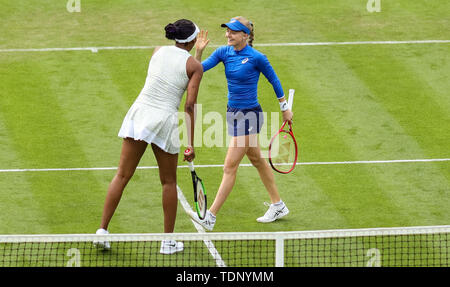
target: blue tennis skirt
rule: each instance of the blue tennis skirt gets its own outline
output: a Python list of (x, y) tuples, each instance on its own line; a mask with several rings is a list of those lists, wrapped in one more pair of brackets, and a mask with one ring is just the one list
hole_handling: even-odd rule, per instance
[(264, 122), (264, 118), (262, 109), (260, 105), (250, 109), (241, 109), (237, 108), (227, 107), (227, 114), (228, 134), (231, 136), (240, 136), (254, 134), (259, 134), (261, 129)]

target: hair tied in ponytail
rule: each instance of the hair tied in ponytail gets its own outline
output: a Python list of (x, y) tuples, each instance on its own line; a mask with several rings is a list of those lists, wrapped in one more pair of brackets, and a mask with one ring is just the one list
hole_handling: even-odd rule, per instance
[(173, 23), (169, 23), (165, 28), (166, 34), (166, 38), (171, 39), (169, 40), (174, 40), (176, 38), (177, 34), (177, 28)]
[[(186, 19), (181, 19), (176, 21), (165, 26), (166, 38), (177, 41), (179, 43), (185, 43), (185, 40), (190, 39), (191, 36), (195, 38), (197, 30), (197, 26), (191, 21)], [(192, 41), (193, 39), (189, 40)]]

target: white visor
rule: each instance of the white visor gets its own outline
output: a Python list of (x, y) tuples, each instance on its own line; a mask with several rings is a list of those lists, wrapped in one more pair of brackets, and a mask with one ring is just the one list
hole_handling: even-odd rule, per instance
[(176, 42), (181, 43), (187, 43), (193, 41), (196, 37), (200, 31), (200, 30), (196, 24), (194, 24), (196, 29), (195, 30), (193, 34), (186, 39), (175, 39)]

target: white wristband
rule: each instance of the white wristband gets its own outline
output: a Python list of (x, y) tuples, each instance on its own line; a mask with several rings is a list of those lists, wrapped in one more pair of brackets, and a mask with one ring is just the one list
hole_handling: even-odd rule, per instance
[(289, 109), (289, 108), (288, 104), (286, 100), (281, 101), (283, 102), (279, 102), (280, 108), (282, 112), (283, 110), (283, 112)]

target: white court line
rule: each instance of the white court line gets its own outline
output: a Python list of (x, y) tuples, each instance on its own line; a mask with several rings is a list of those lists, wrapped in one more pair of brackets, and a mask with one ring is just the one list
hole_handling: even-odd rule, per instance
[[(297, 162), (296, 166), (297, 165), (340, 165), (363, 164), (380, 164), (403, 163), (418, 163), (437, 162), (441, 162), (450, 161), (450, 158), (442, 158), (440, 159), (412, 159), (390, 160), (384, 160), (362, 161), (347, 161), (325, 162)], [(117, 167), (95, 167), (91, 168), (53, 168), (31, 169), (0, 169), (0, 173), (17, 172), (41, 172), (64, 171), (89, 171), (112, 170), (117, 170)], [(211, 164), (207, 165), (196, 165), (196, 168), (209, 168), (216, 167), (220, 168), (225, 166), (222, 164)], [(158, 166), (140, 166), (136, 169), (158, 169)], [(240, 164), (241, 167), (251, 167), (253, 164)], [(187, 164), (186, 165), (178, 166), (178, 168), (188, 168)]]
[[(203, 240), (203, 241), (208, 249), (208, 250), (216, 262), (217, 267), (226, 267), (225, 263), (221, 257), (218, 251), (211, 240), (205, 240), (207, 239)], [(186, 212), (186, 213), (194, 211), (192, 209), (185, 197), (180, 187), (177, 184), (177, 190), (178, 198), (182, 206)], [(205, 229), (200, 225), (191, 219), (191, 220), (195, 227), (199, 234), (200, 233), (205, 233)]]
[[(443, 44), (450, 43), (450, 40), (408, 40), (406, 41), (357, 41), (335, 42), (314, 42), (280, 43), (255, 43), (254, 46), (257, 47), (275, 47), (298, 46), (322, 46), (345, 45), (380, 45), (411, 44)], [(0, 52), (4, 53), (11, 52), (43, 52), (66, 51), (90, 51), (95, 53), (101, 50), (125, 50), (148, 49), (153, 49), (159, 45), (153, 45), (151, 46), (127, 46), (93, 47), (82, 47), (52, 48), (20, 48), (4, 49), (0, 49)], [(211, 44), (210, 47), (218, 47), (223, 45), (217, 45)]]

